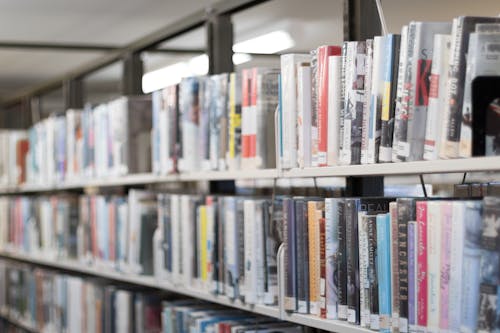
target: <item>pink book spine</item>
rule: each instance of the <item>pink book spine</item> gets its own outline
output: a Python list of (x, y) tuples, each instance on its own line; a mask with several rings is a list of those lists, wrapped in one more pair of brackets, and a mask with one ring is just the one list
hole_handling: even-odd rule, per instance
[(448, 306), (449, 298), (450, 267), (451, 247), (451, 238), (452, 202), (443, 202), (441, 210), (442, 231), (441, 236), (441, 257), (440, 292), (440, 320), (439, 327), (443, 330), (447, 330), (449, 326), (449, 320), (448, 316), (449, 312)]
[(427, 327), (427, 315), (428, 311), (427, 306), (428, 302), (427, 301), (427, 201), (418, 201), (416, 204), (416, 214), (418, 239), (417, 260), (417, 325), (421, 327)]

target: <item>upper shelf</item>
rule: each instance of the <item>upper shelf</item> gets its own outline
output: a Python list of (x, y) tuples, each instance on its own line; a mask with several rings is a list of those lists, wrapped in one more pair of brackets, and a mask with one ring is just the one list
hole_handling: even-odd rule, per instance
[(229, 180), (272, 179), (287, 178), (341, 177), (358, 176), (400, 176), (426, 174), (477, 172), (500, 172), (500, 156), (493, 157), (481, 157), (464, 159), (425, 161), (394, 163), (324, 167), (285, 170), (273, 169), (225, 171), (200, 171), (170, 175), (138, 174), (119, 177), (112, 177), (104, 179), (93, 179), (67, 182), (57, 185), (45, 184), (26, 184), (0, 188), (0, 194), (17, 193), (27, 193), (61, 191), (74, 189), (108, 187), (181, 182)]

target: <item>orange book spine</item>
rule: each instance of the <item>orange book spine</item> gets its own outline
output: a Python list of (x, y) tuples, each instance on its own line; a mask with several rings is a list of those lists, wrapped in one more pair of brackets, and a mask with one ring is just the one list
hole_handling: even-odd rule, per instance
[(318, 221), (316, 214), (317, 209), (316, 206), (317, 203), (313, 201), (308, 201), (308, 237), (309, 259), (309, 293), (310, 313), (314, 315), (320, 315), (319, 306), (319, 288), (320, 274), (319, 251), (320, 246), (319, 243), (319, 230)]

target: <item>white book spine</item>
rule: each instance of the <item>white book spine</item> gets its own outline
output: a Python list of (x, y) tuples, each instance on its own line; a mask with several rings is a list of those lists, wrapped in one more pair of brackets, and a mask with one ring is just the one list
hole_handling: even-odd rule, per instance
[(310, 56), (306, 54), (287, 54), (281, 56), (281, 67), (282, 107), (282, 129), (283, 154), (281, 164), (282, 168), (292, 168), (297, 166), (297, 135), (296, 131), (297, 115), (297, 64), (301, 62), (310, 62)]
[[(225, 246), (224, 253), (224, 257), (225, 267), (226, 271), (233, 272), (233, 269), (237, 268), (237, 257), (238, 249), (236, 245), (237, 241), (236, 232), (236, 217), (235, 204), (230, 207), (225, 207), (225, 211), (224, 236), (224, 242)], [(227, 296), (231, 298), (236, 298), (236, 289), (232, 282), (228, 278), (236, 278), (231, 274), (226, 274), (225, 279), (225, 291)], [(234, 200), (234, 198), (228, 198), (225, 200)]]
[(182, 223), (180, 223), (181, 228), (182, 246), (182, 280), (186, 285), (190, 285), (193, 278), (193, 262), (194, 258), (193, 245), (196, 240), (195, 240), (193, 235), (194, 231), (192, 227), (193, 225), (192, 223), (193, 213), (192, 209), (194, 209), (190, 203), (191, 198), (187, 195), (182, 195), (180, 205), (180, 214)]
[(449, 293), (449, 305), (448, 307), (449, 329), (452, 332), (460, 330), (461, 319), (462, 273), (463, 267), (464, 243), (465, 229), (464, 216), (465, 206), (463, 202), (456, 201), (452, 203), (452, 212), (451, 237), (450, 268)]
[(424, 146), (423, 158), (426, 160), (434, 160), (438, 159), (441, 141), (440, 138), (445, 128), (444, 110), (446, 105), (446, 86), (448, 79), (449, 54), (451, 39), (451, 35), (437, 34), (434, 37), (434, 49), (432, 61), (431, 74), (429, 92), (429, 97)]
[(367, 212), (358, 212), (358, 222), (359, 260), (359, 273), (360, 295), (360, 327), (370, 328), (370, 297), (369, 293), (370, 287), (368, 277), (368, 228), (367, 221), (364, 217)]
[(308, 66), (298, 66), (297, 91), (298, 89), (297, 114), (298, 150), (297, 152), (298, 166), (302, 168), (311, 166), (311, 114), (312, 110), (311, 89), (311, 68)]
[(355, 74), (355, 68), (354, 59), (356, 50), (354, 42), (348, 42), (347, 49), (345, 61), (345, 82), (344, 107), (344, 117), (343, 126), (342, 149), (340, 153), (340, 159), (339, 164), (343, 165), (347, 165), (351, 164), (351, 119), (347, 115), (349, 111), (349, 99), (352, 94), (352, 89), (348, 83), (352, 81)]
[(164, 95), (165, 91), (163, 91), (162, 98), (163, 100), (162, 107), (160, 107), (158, 120), (159, 124), (159, 143), (158, 141), (159, 149), (160, 171), (163, 175), (169, 171), (169, 158), (168, 154), (169, 148), (169, 144), (170, 132), (169, 134), (170, 127), (168, 123), (168, 112), (165, 103), (166, 103)]
[(427, 228), (428, 251), (428, 317), (427, 326), (429, 332), (439, 332), (440, 312), (440, 273), (441, 269), (440, 265), (441, 251), (441, 207), (442, 203), (438, 201), (428, 201), (427, 219), (428, 229)]
[(360, 160), (361, 164), (368, 164), (368, 157), (369, 127), (369, 119), (372, 101), (371, 96), (372, 87), (374, 83), (375, 76), (373, 72), (374, 64), (374, 49), (373, 40), (367, 40), (366, 45), (365, 72), (364, 92), (363, 115), (361, 137), (361, 145)]
[(341, 95), (341, 86), (342, 56), (330, 56), (328, 60), (329, 61), (328, 68), (329, 71), (328, 76), (329, 80), (328, 85), (328, 126), (327, 149), (327, 166), (333, 166), (338, 164), (340, 148), (340, 114), (342, 106)]
[(244, 287), (245, 303), (250, 304), (256, 304), (257, 269), (253, 266), (256, 264), (255, 258), (257, 249), (256, 245), (257, 231), (255, 220), (255, 200), (244, 200), (244, 256), (245, 264)]

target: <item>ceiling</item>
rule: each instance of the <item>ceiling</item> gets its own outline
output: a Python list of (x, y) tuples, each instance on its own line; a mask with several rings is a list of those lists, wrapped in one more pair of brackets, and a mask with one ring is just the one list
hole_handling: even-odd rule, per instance
[[(18, 1), (0, 0), (0, 42), (27, 42), (86, 44), (95, 44), (120, 47), (186, 16), (195, 11), (209, 7), (217, 0), (84, 0), (22, 0)], [(289, 51), (308, 51), (322, 44), (339, 44), (342, 40), (342, 0), (272, 0), (233, 15), (235, 43), (275, 30), (287, 30), (295, 41), (296, 46)], [(8, 97), (55, 77), (59, 76), (102, 56), (105, 52), (96, 52), (12, 49), (0, 48), (0, 99)], [(472, 2), (467, 0), (382, 0), (389, 32), (398, 32), (403, 24), (411, 20), (448, 20), (460, 14), (479, 15), (500, 14), (500, 0), (477, 0)], [(87, 99), (93, 102), (98, 102), (120, 93), (121, 65), (117, 63), (89, 75), (86, 79)], [(205, 28), (199, 28), (164, 43), (159, 47), (183, 49), (203, 49), (205, 45)], [(190, 58), (192, 54), (183, 55), (147, 52), (143, 54), (146, 72)], [(63, 108), (60, 90), (42, 96), (44, 108), (49, 110)], [(242, 66), (264, 65), (279, 65), (279, 58), (274, 56), (256, 58)]]

